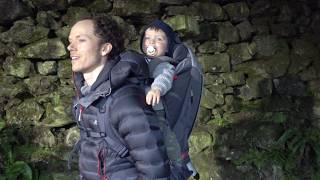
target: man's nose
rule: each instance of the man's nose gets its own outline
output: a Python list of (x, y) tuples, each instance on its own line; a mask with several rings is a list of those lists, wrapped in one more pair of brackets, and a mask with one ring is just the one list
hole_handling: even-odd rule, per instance
[(75, 50), (74, 44), (73, 43), (69, 43), (68, 47), (67, 45), (67, 50), (70, 51)]

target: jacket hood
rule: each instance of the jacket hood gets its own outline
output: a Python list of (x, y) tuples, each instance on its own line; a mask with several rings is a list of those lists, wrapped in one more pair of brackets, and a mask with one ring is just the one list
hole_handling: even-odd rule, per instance
[[(110, 86), (111, 90), (114, 90), (128, 82), (135, 83), (140, 83), (148, 80), (149, 74), (148, 66), (144, 59), (142, 55), (132, 51), (128, 51), (123, 53), (122, 53), (114, 59), (108, 60), (106, 64), (103, 69), (98, 76), (97, 79), (91, 87), (91, 91), (94, 91), (104, 83), (109, 81)], [(81, 96), (80, 89), (84, 84), (84, 78), (82, 73), (74, 73), (74, 82), (77, 93), (77, 96)]]
[(147, 26), (146, 27), (143, 31), (142, 36), (141, 34), (140, 45), (141, 52), (143, 52), (143, 40), (145, 33), (145, 32), (148, 28), (152, 27), (163, 30), (165, 33), (167, 37), (168, 41), (168, 51), (166, 54), (166, 56), (172, 57), (175, 45), (178, 44), (182, 43), (181, 42), (180, 38), (179, 38), (177, 33), (175, 33), (171, 27), (169, 25), (162, 21), (157, 19), (152, 22)]

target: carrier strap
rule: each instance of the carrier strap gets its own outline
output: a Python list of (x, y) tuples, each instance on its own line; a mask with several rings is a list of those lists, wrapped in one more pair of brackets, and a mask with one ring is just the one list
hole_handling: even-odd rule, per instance
[[(123, 158), (129, 155), (129, 151), (128, 149), (121, 140), (120, 137), (117, 136), (114, 129), (111, 124), (107, 117), (108, 113), (106, 108), (107, 106), (107, 97), (105, 96), (101, 98), (99, 103), (98, 104), (99, 112), (97, 117), (98, 119), (99, 128), (101, 132), (95, 134), (94, 131), (92, 135), (96, 135), (101, 137), (104, 138), (107, 143), (108, 147), (115, 151), (117, 155), (118, 156), (122, 158)], [(107, 134), (108, 131), (108, 136)]]
[[(96, 132), (88, 130), (84, 130), (87, 137), (100, 138), (104, 138), (108, 145), (108, 149), (109, 148), (116, 152), (116, 153), (119, 157), (123, 158), (127, 156), (128, 156), (128, 152), (129, 152), (126, 146), (125, 146), (121, 143), (118, 142), (114, 140), (110, 137), (104, 132)], [(75, 149), (76, 145), (74, 148)]]
[(81, 137), (75, 144), (73, 147), (73, 148), (70, 153), (68, 159), (67, 163), (68, 169), (69, 170), (71, 170), (71, 162), (73, 158), (80, 150), (80, 145)]

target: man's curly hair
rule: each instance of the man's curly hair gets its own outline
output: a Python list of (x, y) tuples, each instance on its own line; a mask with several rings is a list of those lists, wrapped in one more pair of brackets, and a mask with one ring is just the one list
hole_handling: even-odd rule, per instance
[(116, 21), (115, 21), (111, 18), (109, 16), (102, 14), (98, 14), (100, 15), (93, 15), (89, 17), (85, 17), (79, 20), (92, 20), (94, 24), (95, 34), (97, 37), (101, 38), (103, 44), (104, 43), (109, 43), (112, 45), (112, 49), (108, 56), (108, 59), (117, 59), (114, 57), (117, 57), (124, 49), (124, 42), (123, 33)]

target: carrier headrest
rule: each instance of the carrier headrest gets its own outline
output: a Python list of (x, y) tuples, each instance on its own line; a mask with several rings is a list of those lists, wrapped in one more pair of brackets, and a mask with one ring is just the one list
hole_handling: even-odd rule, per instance
[(149, 75), (149, 71), (148, 66), (144, 59), (144, 56), (136, 52), (132, 51), (127, 51), (125, 52), (120, 54), (120, 58), (121, 58), (116, 65), (112, 68), (110, 78), (112, 87), (114, 88), (118, 87), (124, 83), (126, 81), (131, 78), (135, 78), (140, 81), (142, 81), (148, 79)]
[(174, 47), (173, 53), (173, 57), (174, 61), (178, 62), (178, 63), (180, 62), (187, 57), (189, 52), (187, 47), (184, 44), (180, 43), (181, 44), (176, 44)]

